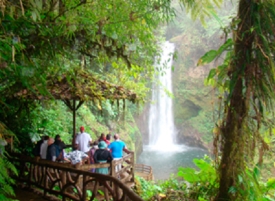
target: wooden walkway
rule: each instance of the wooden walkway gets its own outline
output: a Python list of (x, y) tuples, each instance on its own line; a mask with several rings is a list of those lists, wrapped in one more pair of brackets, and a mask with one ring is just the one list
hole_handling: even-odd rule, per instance
[[(131, 153), (119, 160), (115, 160), (110, 164), (97, 164), (74, 167), (69, 164), (53, 162), (44, 160), (37, 160), (37, 159), (20, 155), (13, 155), (13, 162), (19, 171), (18, 177), (14, 175), (15, 179), (25, 185), (26, 188), (30, 188), (34, 187), (40, 189), (44, 197), (50, 194), (60, 198), (65, 201), (65, 200), (84, 201), (98, 199), (96, 200), (131, 201), (141, 201), (143, 200), (128, 187), (134, 186), (134, 154)], [(105, 175), (96, 173), (92, 173), (89, 171), (93, 168), (99, 168), (101, 167), (108, 167), (110, 170), (110, 175)], [(116, 165), (121, 165), (122, 167), (120, 171), (115, 171)]]

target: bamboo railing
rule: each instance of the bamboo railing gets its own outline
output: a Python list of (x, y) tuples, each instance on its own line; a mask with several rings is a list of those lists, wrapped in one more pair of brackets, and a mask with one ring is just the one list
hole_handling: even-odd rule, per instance
[[(61, 196), (63, 201), (69, 200), (80, 201), (94, 200), (95, 199), (99, 200), (126, 201), (141, 201), (143, 200), (127, 186), (130, 183), (134, 184), (134, 172), (133, 167), (134, 163), (134, 154), (131, 153), (119, 160), (111, 163), (87, 165), (72, 167), (70, 164), (47, 161), (19, 155), (13, 155), (12, 159), (18, 170), (18, 175), (13, 177), (18, 181), (24, 182), (27, 187), (31, 187), (34, 186), (43, 190), (44, 197), (48, 193), (57, 196)], [(92, 168), (98, 168), (101, 167), (110, 167), (110, 175), (105, 175), (86, 171)], [(122, 169), (117, 172), (115, 170), (115, 165), (122, 165)]]

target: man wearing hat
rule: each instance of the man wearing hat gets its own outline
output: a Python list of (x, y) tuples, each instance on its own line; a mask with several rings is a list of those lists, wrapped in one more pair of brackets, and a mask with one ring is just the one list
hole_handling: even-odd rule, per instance
[(83, 152), (88, 154), (88, 153), (90, 149), (90, 144), (92, 141), (92, 139), (88, 133), (84, 132), (84, 128), (82, 125), (80, 128), (80, 134), (78, 134), (75, 141), (75, 145), (77, 146), (77, 149)]

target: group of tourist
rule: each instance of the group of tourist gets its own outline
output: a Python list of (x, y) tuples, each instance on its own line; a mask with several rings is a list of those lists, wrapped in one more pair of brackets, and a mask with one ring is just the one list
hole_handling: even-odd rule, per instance
[[(123, 156), (123, 152), (130, 153), (130, 152), (126, 147), (125, 143), (119, 139), (119, 135), (117, 134), (114, 135), (114, 140), (115, 141), (111, 142), (111, 135), (109, 134), (106, 135), (102, 133), (98, 140), (93, 141), (90, 135), (83, 130), (85, 130), (83, 126), (80, 127), (80, 133), (76, 135), (75, 141), (75, 145), (72, 151), (68, 153), (64, 152), (65, 145), (58, 134), (54, 139), (44, 135), (43, 139), (38, 142), (35, 148), (35, 155), (47, 160), (54, 161), (65, 161), (69, 162), (74, 165), (78, 164), (81, 165), (85, 163), (87, 164), (108, 163), (114, 160), (120, 160)], [(109, 168), (97, 168), (90, 171), (103, 174), (109, 174)], [(122, 166), (117, 166), (115, 171), (118, 171)]]
[[(125, 143), (119, 139), (119, 135), (117, 134), (114, 135), (114, 140), (115, 141), (111, 142), (111, 135), (109, 134), (106, 135), (102, 133), (98, 140), (97, 140), (92, 143), (92, 139), (88, 133), (84, 132), (84, 128), (82, 125), (80, 128), (80, 133), (76, 136), (75, 145), (75, 149), (81, 152), (86, 154), (84, 156), (83, 154), (84, 160), (87, 158), (89, 164), (103, 163), (110, 162), (113, 160), (118, 160), (122, 158), (123, 156), (123, 152), (127, 153), (131, 153), (130, 152), (126, 147)], [(97, 168), (90, 171), (100, 173), (104, 174), (108, 174), (108, 168)], [(117, 168), (116, 166), (116, 171), (117, 171), (121, 168), (119, 165)], [(91, 143), (92, 147), (90, 148)], [(83, 162), (83, 157), (82, 160)]]
[(37, 143), (34, 149), (34, 154), (35, 156), (39, 156), (42, 159), (44, 159), (52, 161), (63, 161), (64, 159), (64, 148), (67, 146), (62, 141), (60, 137), (60, 135), (56, 135), (54, 139), (48, 136), (43, 136), (41, 140), (37, 142)]

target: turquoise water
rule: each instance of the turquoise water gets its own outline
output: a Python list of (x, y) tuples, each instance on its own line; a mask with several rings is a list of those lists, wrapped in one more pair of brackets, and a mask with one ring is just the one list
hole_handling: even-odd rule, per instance
[(167, 147), (145, 146), (143, 147), (143, 151), (141, 155), (137, 159), (137, 163), (148, 165), (152, 167), (153, 169), (154, 180), (161, 180), (168, 179), (171, 174), (176, 174), (178, 171), (178, 167), (196, 167), (193, 162), (193, 158), (203, 158), (205, 154), (208, 154), (207, 151), (199, 148), (194, 148), (183, 145), (172, 145), (174, 146)]

